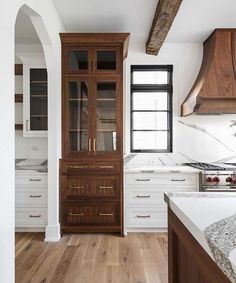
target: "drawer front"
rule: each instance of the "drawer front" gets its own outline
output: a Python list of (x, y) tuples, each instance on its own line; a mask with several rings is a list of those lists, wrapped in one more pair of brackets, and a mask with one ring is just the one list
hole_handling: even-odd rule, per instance
[(120, 177), (112, 177), (106, 176), (108, 177), (95, 177), (91, 179), (91, 186), (93, 195), (100, 197), (119, 198), (121, 189), (120, 185), (121, 187)]
[(15, 202), (17, 207), (27, 206), (28, 207), (47, 207), (47, 191), (45, 188), (44, 190), (34, 189), (30, 188), (32, 189), (25, 191), (20, 191), (16, 190), (15, 195)]
[(150, 188), (130, 187), (126, 187), (125, 189), (126, 203), (129, 205), (133, 205), (137, 206), (142, 205), (148, 206), (149, 205), (161, 206), (166, 207), (166, 204), (164, 200), (164, 192), (192, 192), (196, 191), (196, 187), (188, 187), (174, 188), (170, 186), (169, 187), (165, 186), (165, 187)]
[(22, 186), (39, 187), (43, 187), (47, 186), (48, 182), (47, 177), (47, 175), (42, 175), (38, 174), (40, 175), (30, 175), (24, 176), (20, 175), (16, 175), (16, 186)]
[(95, 224), (110, 225), (119, 224), (120, 222), (119, 208), (118, 203), (108, 202), (110, 203), (103, 203), (99, 204), (95, 203), (91, 204), (84, 204), (80, 203), (66, 204), (63, 205), (62, 210), (63, 224), (67, 225), (90, 224)]
[(99, 161), (96, 161), (92, 162), (66, 162), (66, 170), (67, 174), (72, 174), (84, 172), (82, 173), (102, 173), (106, 174), (111, 173), (120, 173), (121, 171), (121, 163), (118, 161), (103, 161), (105, 162)]
[(16, 208), (15, 215), (15, 223), (16, 227), (45, 227), (47, 224), (47, 209), (45, 208)]
[(67, 177), (65, 183), (63, 186), (63, 195), (65, 200), (68, 199), (76, 199), (81, 197), (82, 196), (88, 196), (89, 194), (89, 181), (87, 178), (81, 177)]
[(167, 208), (163, 208), (161, 207), (159, 208), (127, 208), (126, 211), (126, 226), (132, 228), (166, 228), (167, 226)]
[(105, 197), (114, 198), (118, 199), (120, 195), (120, 178), (115, 176), (94, 176), (84, 177), (70, 176), (66, 178), (66, 183), (63, 190), (64, 196), (64, 200), (77, 199), (81, 199), (85, 197), (103, 198)]
[(144, 186), (148, 185), (152, 186), (159, 185), (183, 186), (193, 186), (198, 184), (198, 175), (196, 174), (178, 174), (171, 173), (167, 174), (126, 174), (125, 178), (125, 182), (127, 185), (140, 186)]

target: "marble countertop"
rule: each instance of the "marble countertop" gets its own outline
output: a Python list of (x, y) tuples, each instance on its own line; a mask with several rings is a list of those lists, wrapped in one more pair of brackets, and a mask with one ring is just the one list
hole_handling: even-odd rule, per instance
[(43, 159), (15, 159), (15, 168), (16, 172), (23, 172), (21, 171), (28, 172), (26, 171), (32, 172), (47, 173), (48, 169), (48, 164), (47, 160)]
[(189, 166), (179, 165), (135, 165), (131, 166), (127, 166), (124, 168), (124, 172), (127, 173), (200, 173), (200, 170)]
[(203, 248), (223, 271), (232, 282), (236, 283), (236, 193), (165, 193), (165, 200), (176, 215), (191, 233)]
[(148, 158), (141, 155), (133, 154), (129, 154), (124, 156), (124, 172), (127, 173), (143, 173), (141, 172), (148, 173), (199, 173), (200, 171), (199, 169), (193, 168), (189, 166), (184, 165), (184, 163), (193, 162), (194, 161), (184, 156), (179, 153), (173, 154), (175, 153), (169, 154), (165, 153), (165, 154), (155, 154), (148, 157)]

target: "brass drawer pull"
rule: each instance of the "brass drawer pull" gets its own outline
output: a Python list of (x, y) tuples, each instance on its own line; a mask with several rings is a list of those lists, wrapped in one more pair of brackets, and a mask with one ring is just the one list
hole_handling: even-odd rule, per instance
[(150, 198), (152, 196), (148, 195), (138, 195), (135, 197), (140, 198)]
[(187, 180), (185, 179), (171, 179), (171, 181), (176, 182), (183, 182)]
[(141, 182), (147, 182), (151, 180), (149, 179), (136, 179), (136, 181)]
[(113, 168), (115, 167), (112, 165), (100, 165), (99, 168), (101, 168), (106, 169), (104, 168), (108, 169)]
[(79, 169), (88, 168), (88, 166), (86, 165), (70, 165), (69, 168), (74, 169)]
[(33, 198), (41, 198), (43, 196), (41, 195), (31, 195), (28, 197)]
[(150, 215), (138, 215), (135, 217), (140, 218), (150, 218), (152, 216)]
[(94, 139), (93, 142), (93, 151), (96, 151), (96, 139)]
[(101, 211), (99, 215), (102, 216), (113, 216), (113, 213), (101, 213)]
[(91, 143), (91, 138), (89, 138), (89, 152), (93, 151), (92, 150)]
[(86, 187), (82, 186), (71, 186), (70, 189), (84, 189)]
[(28, 217), (33, 218), (40, 218), (41, 216), (41, 214), (37, 215), (31, 215)]
[(113, 186), (99, 186), (99, 189), (113, 189)]
[(141, 173), (154, 173), (156, 171), (152, 170), (140, 170)]
[(34, 181), (38, 182), (42, 180), (41, 178), (39, 179), (29, 179), (29, 181), (34, 182)]
[(85, 214), (83, 213), (70, 213), (70, 216), (83, 216)]

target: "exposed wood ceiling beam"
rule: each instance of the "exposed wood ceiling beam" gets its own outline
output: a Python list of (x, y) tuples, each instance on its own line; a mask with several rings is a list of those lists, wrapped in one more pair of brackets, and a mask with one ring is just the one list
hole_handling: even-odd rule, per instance
[(146, 53), (152, 55), (157, 55), (170, 29), (172, 24), (181, 4), (182, 0), (159, 0), (157, 6), (155, 14), (152, 25), (147, 42), (146, 43)]

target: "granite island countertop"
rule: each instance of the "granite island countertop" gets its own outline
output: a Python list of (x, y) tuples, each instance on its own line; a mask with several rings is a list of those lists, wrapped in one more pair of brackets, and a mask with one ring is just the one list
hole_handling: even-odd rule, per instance
[(16, 172), (32, 172), (47, 173), (48, 171), (48, 164), (47, 159), (15, 159), (15, 168)]
[(208, 254), (216, 263), (230, 280), (232, 282), (236, 283), (236, 193), (165, 193), (165, 200), (168, 204), (170, 208), (181, 221)]

